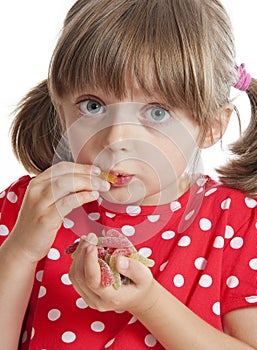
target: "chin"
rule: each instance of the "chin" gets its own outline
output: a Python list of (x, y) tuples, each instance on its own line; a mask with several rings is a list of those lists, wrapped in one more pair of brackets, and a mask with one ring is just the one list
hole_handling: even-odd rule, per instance
[(101, 197), (105, 200), (109, 202), (114, 204), (127, 205), (132, 205), (132, 204), (136, 205), (140, 205), (144, 201), (145, 197), (144, 195), (140, 195), (140, 193), (138, 192), (131, 192), (127, 190), (129, 189), (124, 190), (119, 188), (120, 189), (113, 189), (107, 193), (101, 193)]

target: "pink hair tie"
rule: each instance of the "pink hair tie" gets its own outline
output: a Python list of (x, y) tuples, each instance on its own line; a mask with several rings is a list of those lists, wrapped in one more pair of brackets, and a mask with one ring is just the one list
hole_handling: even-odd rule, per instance
[(244, 91), (245, 91), (249, 88), (251, 81), (251, 76), (245, 69), (245, 64), (242, 63), (238, 68), (238, 70), (239, 78), (237, 82), (233, 84), (233, 88), (234, 87), (239, 90)]

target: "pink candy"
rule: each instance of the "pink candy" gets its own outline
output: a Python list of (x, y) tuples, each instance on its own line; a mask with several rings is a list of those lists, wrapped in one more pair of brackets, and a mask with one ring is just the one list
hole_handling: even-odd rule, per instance
[[(107, 231), (105, 236), (99, 237), (97, 245), (98, 253), (98, 260), (100, 268), (101, 276), (101, 282), (104, 287), (112, 286), (116, 289), (120, 288), (122, 284), (126, 284), (130, 283), (129, 278), (120, 274), (116, 268), (116, 260), (118, 256), (124, 256), (130, 258), (135, 259), (139, 261), (148, 267), (152, 267), (154, 265), (154, 261), (150, 259), (144, 257), (139, 254), (136, 249), (128, 239), (128, 238), (118, 231), (113, 229)], [(78, 242), (75, 242), (64, 251), (68, 254), (74, 253), (78, 245)]]

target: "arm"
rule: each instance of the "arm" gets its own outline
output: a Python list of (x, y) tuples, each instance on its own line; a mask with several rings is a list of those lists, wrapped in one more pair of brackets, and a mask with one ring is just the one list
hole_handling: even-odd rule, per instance
[(11, 240), (6, 241), (0, 249), (0, 281), (5, 281), (0, 283), (0, 324), (1, 338), (0, 349), (3, 350), (8, 349), (13, 350), (17, 349), (23, 319), (27, 306), (33, 284), (36, 265), (35, 263), (30, 262), (26, 259), (16, 250), (12, 250), (12, 244)]
[[(117, 268), (119, 272), (128, 277), (134, 282), (130, 284), (122, 286), (119, 290), (115, 290), (112, 286), (108, 287), (101, 287), (101, 281), (100, 270), (97, 261), (97, 249), (86, 242), (81, 241), (75, 254), (70, 273), (70, 278), (74, 287), (77, 291), (84, 299), (88, 305), (101, 311), (116, 310), (126, 310), (135, 315), (138, 319), (155, 337), (163, 346), (166, 350), (187, 350), (192, 348), (195, 350), (252, 350), (257, 349), (256, 339), (253, 335), (249, 337), (249, 334), (256, 334), (256, 310), (254, 314), (245, 309), (245, 318), (237, 318), (238, 314), (233, 315), (229, 314), (224, 317), (224, 327), (228, 329), (230, 335), (224, 333), (216, 329), (201, 319), (159, 284), (152, 276), (149, 270), (143, 265), (137, 261), (123, 257), (119, 257), (117, 261)], [(248, 333), (244, 334), (234, 331), (240, 327), (249, 327)], [(246, 318), (249, 318), (246, 326), (242, 326)]]
[[(239, 309), (235, 313), (233, 317), (229, 314), (225, 316), (224, 321), (230, 330), (230, 336), (217, 330), (201, 319), (191, 311), (183, 304), (156, 282), (153, 289), (156, 296), (156, 302), (150, 308), (143, 312), (135, 310), (134, 314), (157, 339), (161, 342), (165, 349), (170, 350), (179, 349), (189, 349), (193, 347), (196, 350), (215, 350), (219, 349), (230, 350), (250, 350), (257, 349), (256, 336), (256, 309), (254, 313), (246, 309), (244, 311), (244, 318), (237, 318)], [(247, 320), (246, 324), (243, 323)], [(244, 331), (247, 329), (246, 334)]]
[[(106, 183), (97, 176), (93, 176), (93, 168), (88, 165), (82, 165), (70, 163), (59, 163), (39, 175), (31, 181), (28, 187), (15, 225), (11, 233), (0, 249), (0, 336), (1, 340), (0, 345), (0, 350), (16, 350), (19, 339), (24, 316), (29, 300), (34, 280), (35, 270), (38, 262), (47, 255), (64, 217), (75, 208), (85, 203), (95, 200), (98, 193), (92, 191), (107, 191), (108, 187)], [(91, 182), (94, 177), (94, 183)]]

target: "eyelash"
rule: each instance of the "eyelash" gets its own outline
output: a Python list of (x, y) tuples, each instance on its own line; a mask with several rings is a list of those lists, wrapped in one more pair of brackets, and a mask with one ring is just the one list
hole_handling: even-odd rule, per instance
[[(140, 113), (141, 117), (141, 121), (143, 118), (143, 122), (146, 124), (153, 125), (157, 126), (157, 125), (161, 126), (167, 123), (172, 117), (172, 116), (169, 110), (162, 105), (158, 103), (149, 103), (148, 105), (144, 107)], [(79, 109), (80, 115), (83, 117), (89, 118), (93, 116), (102, 116), (105, 114), (106, 110), (106, 105), (99, 99), (97, 97), (88, 95), (89, 96), (85, 96), (82, 98), (76, 103)], [(92, 113), (88, 112), (88, 113), (84, 112), (81, 108), (80, 105), (85, 102), (90, 103), (88, 102), (93, 102), (97, 103), (100, 107), (98, 108), (103, 108), (104, 110), (104, 114), (103, 112), (97, 113)], [(165, 120), (148, 120), (144, 115), (148, 112), (154, 109), (154, 107), (157, 111), (158, 109), (163, 111), (169, 115), (169, 117), (166, 116)]]
[(157, 110), (161, 110), (168, 114), (168, 119), (166, 115), (166, 117), (165, 120), (148, 120), (145, 118), (144, 118), (146, 123), (149, 124), (157, 126), (157, 125), (162, 126), (160, 125), (165, 125), (172, 117), (172, 116), (169, 110), (163, 106), (157, 103), (152, 103), (154, 104), (149, 104), (144, 110), (144, 114), (149, 111), (153, 110), (155, 108)]
[(88, 113), (87, 113), (81, 109), (81, 104), (87, 102), (87, 103), (92, 102), (94, 102), (100, 106), (100, 108), (105, 108), (105, 104), (100, 100), (97, 98), (93, 96), (86, 96), (82, 98), (76, 103), (79, 109), (81, 116), (86, 117), (90, 117), (94, 115), (102, 115), (102, 113), (92, 113), (91, 115), (89, 110)]

